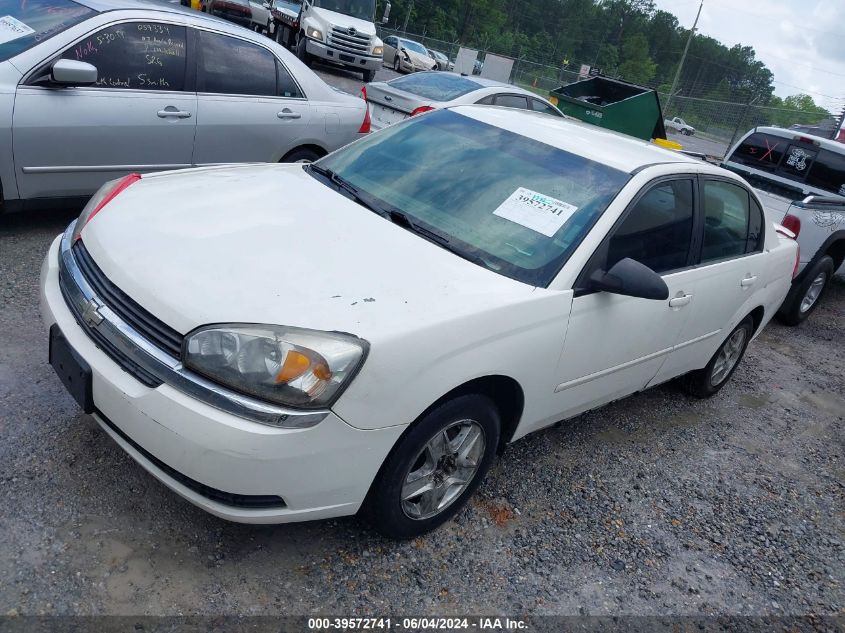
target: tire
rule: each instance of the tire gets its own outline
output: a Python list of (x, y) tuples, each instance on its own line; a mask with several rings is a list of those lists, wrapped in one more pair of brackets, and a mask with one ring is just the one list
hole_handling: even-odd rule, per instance
[(825, 254), (802, 275), (801, 283), (793, 285), (776, 316), (780, 322), (786, 325), (795, 326), (804, 321), (817, 307), (821, 296), (834, 272), (835, 265), (831, 256)]
[(306, 39), (304, 35), (300, 34), (297, 41), (296, 50), (296, 54), (299, 59), (305, 64), (310, 67), (312, 62), (311, 61), (311, 56), (307, 52), (306, 43)]
[(267, 37), (272, 39), (274, 34), (273, 31), (273, 24), (274, 24), (272, 20), (268, 20), (266, 26), (266, 28), (265, 33)]
[[(500, 415), (493, 402), (486, 396), (469, 394), (447, 401), (427, 413), (402, 436), (387, 458), (372, 485), (361, 514), (383, 535), (395, 539), (412, 538), (434, 529), (450, 519), (461, 509), (483, 479), (495, 458), (500, 432)], [(426, 487), (420, 494), (414, 494), (421, 484)]]
[(394, 59), (393, 68), (395, 72), (400, 73), (401, 73), (401, 65), (400, 60), (398, 56), (397, 55)]
[(285, 163), (312, 163), (323, 156), (311, 148), (303, 147), (294, 150), (285, 156), (280, 162)]
[(371, 82), (375, 79), (376, 71), (374, 70), (364, 70), (363, 73), (363, 79), (365, 83), (367, 83)]
[(682, 384), (685, 390), (692, 395), (701, 398), (713, 396), (729, 381), (744, 355), (754, 330), (753, 319), (749, 315), (733, 329), (730, 334), (723, 342), (708, 363), (703, 369), (692, 372), (682, 378)]

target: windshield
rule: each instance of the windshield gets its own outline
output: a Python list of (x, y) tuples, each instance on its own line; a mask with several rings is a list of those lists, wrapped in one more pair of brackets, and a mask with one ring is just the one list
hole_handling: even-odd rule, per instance
[(450, 73), (412, 73), (387, 82), (390, 86), (432, 101), (447, 102), (482, 88), (481, 84), (465, 77)]
[(368, 22), (373, 22), (375, 14), (375, 0), (314, 0), (313, 4), (314, 6), (364, 20)]
[(626, 173), (449, 110), (439, 110), (390, 127), (334, 153), (316, 163), (335, 172), (344, 181), (391, 210), (399, 211), (416, 225), (443, 238), (438, 244), (497, 273), (537, 286), (547, 286), (628, 179)]
[(0, 7), (0, 41), (0, 61), (4, 61), (64, 30), (90, 16), (94, 15), (96, 11), (68, 0), (5, 0)]
[(423, 55), (428, 56), (428, 50), (420, 44), (416, 42), (408, 40), (400, 40), (400, 46), (401, 46), (409, 50)]

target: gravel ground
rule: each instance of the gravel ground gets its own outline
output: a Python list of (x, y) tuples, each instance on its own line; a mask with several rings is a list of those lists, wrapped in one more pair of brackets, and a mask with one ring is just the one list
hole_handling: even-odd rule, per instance
[(845, 278), (837, 276), (812, 320), (795, 330), (772, 324), (753, 345), (731, 383), (712, 400), (692, 400), (669, 384), (517, 441), (502, 457), (470, 505), (451, 524), (426, 537), (403, 543), (387, 542), (354, 518), (284, 526), (243, 526), (215, 519), (172, 494), (132, 461), (72, 402), (46, 362), (46, 336), (39, 319), (37, 293), (39, 265), (48, 244), (74, 214), (40, 214), (0, 218), (0, 425), (5, 439), (0, 445), (1, 523), (0, 534), (0, 614), (332, 614), (497, 612), (511, 614), (845, 614), (843, 419), (845, 415)]

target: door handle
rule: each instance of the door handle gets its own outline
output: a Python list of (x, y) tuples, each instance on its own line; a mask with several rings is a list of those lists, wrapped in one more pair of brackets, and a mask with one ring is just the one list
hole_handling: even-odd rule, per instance
[(673, 308), (686, 306), (691, 302), (692, 296), (691, 294), (685, 294), (685, 295), (671, 299), (669, 302), (669, 306)]
[(177, 110), (175, 109), (167, 109), (157, 111), (157, 116), (160, 118), (167, 118), (171, 117), (184, 119), (185, 118), (190, 118), (193, 114), (190, 112)]
[(286, 108), (277, 113), (277, 117), (284, 120), (291, 119), (300, 119), (302, 115), (291, 110)]
[(742, 279), (740, 283), (741, 287), (748, 287), (752, 286), (755, 282), (757, 278), (756, 276), (749, 276)]

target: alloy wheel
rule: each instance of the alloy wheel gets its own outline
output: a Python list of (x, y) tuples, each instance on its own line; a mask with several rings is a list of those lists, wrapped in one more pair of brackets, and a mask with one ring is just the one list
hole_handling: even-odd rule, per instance
[(739, 360), (742, 354), (748, 333), (745, 328), (740, 328), (733, 333), (723, 345), (720, 349), (712, 370), (710, 382), (713, 387), (717, 386), (723, 382), (730, 374)]
[(827, 281), (827, 275), (825, 272), (821, 272), (813, 281), (810, 285), (801, 302), (800, 307), (800, 313), (806, 313), (811, 309), (818, 299)]
[(433, 436), (414, 459), (404, 479), (401, 491), (402, 510), (409, 518), (417, 520), (427, 519), (442, 512), (457, 500), (474, 479), (485, 452), (485, 437), (483, 428), (476, 420), (465, 419), (454, 422)]

